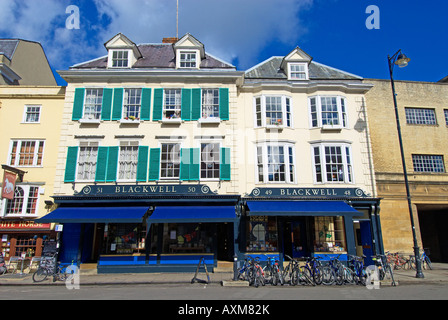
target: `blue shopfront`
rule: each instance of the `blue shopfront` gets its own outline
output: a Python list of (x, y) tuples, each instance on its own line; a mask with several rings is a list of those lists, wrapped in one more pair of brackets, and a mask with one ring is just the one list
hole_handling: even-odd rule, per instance
[(241, 232), (243, 236), (239, 246), (246, 255), (264, 257), (273, 255), (283, 259), (319, 256), (326, 260), (337, 255), (342, 261), (349, 255), (365, 256), (365, 262), (370, 264), (372, 255), (384, 252), (382, 241), (379, 211), (380, 199), (368, 197), (362, 189), (352, 188), (256, 188), (247, 196), (241, 199), (242, 205)]
[(231, 261), (238, 247), (234, 240), (238, 234), (240, 210), (240, 197), (236, 195), (220, 195), (213, 192), (205, 185), (109, 185), (95, 186), (85, 186), (80, 192), (72, 196), (54, 196), (58, 208), (39, 220), (62, 224), (63, 230), (60, 240), (59, 259), (63, 262), (77, 261), (79, 265), (88, 263), (96, 264), (98, 273), (183, 272), (193, 272), (202, 257), (210, 271), (217, 265), (218, 260)]

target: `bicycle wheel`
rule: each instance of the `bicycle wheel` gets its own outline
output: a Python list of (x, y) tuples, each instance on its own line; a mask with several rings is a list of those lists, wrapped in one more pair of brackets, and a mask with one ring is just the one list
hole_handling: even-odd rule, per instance
[(430, 270), (432, 270), (432, 264), (428, 256), (425, 256), (423, 263), (423, 264), (426, 270), (427, 267)]
[(334, 270), (330, 267), (323, 267), (322, 270), (322, 283), (325, 285), (333, 285), (336, 281), (336, 275)]
[(313, 279), (316, 285), (318, 285), (322, 284), (323, 280), (323, 270), (321, 266), (316, 266), (313, 271)]
[(310, 270), (304, 267), (300, 267), (298, 273), (298, 283), (300, 283), (303, 285), (307, 285), (309, 284), (315, 286), (316, 284), (311, 274)]
[(39, 268), (36, 272), (35, 271), (32, 277), (33, 281), (34, 282), (41, 282), (47, 279), (48, 273), (46, 269)]

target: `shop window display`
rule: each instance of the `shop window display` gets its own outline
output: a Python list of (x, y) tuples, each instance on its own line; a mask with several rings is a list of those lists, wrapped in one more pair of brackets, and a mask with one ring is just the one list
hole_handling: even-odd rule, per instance
[(131, 254), (135, 253), (144, 252), (145, 246), (146, 229), (143, 225), (139, 224), (109, 224), (105, 226), (104, 232), (105, 240), (107, 240), (103, 242), (103, 254)]
[(278, 251), (278, 245), (277, 224), (276, 217), (260, 216), (252, 216), (248, 222), (247, 221), (246, 229), (248, 233), (247, 237), (246, 252), (269, 252)]
[(314, 235), (314, 252), (346, 252), (346, 244), (344, 222), (344, 217), (315, 217), (314, 222), (314, 228), (315, 232)]
[(212, 248), (213, 242), (213, 229), (214, 225), (210, 224), (180, 223), (175, 223), (171, 224), (164, 224), (163, 241), (162, 253), (194, 253), (198, 252), (209, 253), (213, 252)]

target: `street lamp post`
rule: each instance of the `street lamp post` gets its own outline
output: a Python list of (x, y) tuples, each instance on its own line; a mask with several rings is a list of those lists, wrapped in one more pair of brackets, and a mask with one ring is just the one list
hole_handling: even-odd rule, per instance
[(393, 76), (393, 71), (394, 65), (398, 65), (400, 67), (406, 67), (410, 59), (403, 54), (400, 48), (392, 57), (388, 56), (388, 60), (391, 83), (395, 112), (398, 135), (400, 149), (403, 169), (406, 191), (408, 205), (409, 211), (412, 230), (413, 241), (414, 247), (413, 246), (416, 263), (416, 278), (424, 278), (421, 264), (418, 244), (416, 235), (411, 198), (410, 191), (407, 172), (406, 166), (400, 125), (397, 104), (394, 81)]

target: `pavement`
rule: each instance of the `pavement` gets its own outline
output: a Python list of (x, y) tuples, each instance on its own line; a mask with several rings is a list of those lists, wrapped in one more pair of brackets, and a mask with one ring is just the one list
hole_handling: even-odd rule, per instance
[[(195, 274), (191, 273), (123, 273), (119, 274), (79, 274), (79, 285), (83, 286), (102, 285), (130, 285), (147, 284), (151, 285), (164, 284), (171, 284), (175, 285), (186, 284), (191, 284)], [(398, 285), (438, 283), (448, 285), (448, 263), (433, 263), (433, 270), (423, 270), (424, 278), (416, 278), (416, 271), (412, 270), (394, 270), (394, 278)], [(66, 283), (61, 281), (53, 282), (51, 278), (39, 283), (34, 283), (32, 279), (32, 274), (8, 274), (0, 275), (0, 286), (43, 286), (66, 285)], [(228, 286), (246, 286), (248, 282), (238, 281), (232, 281), (233, 277), (233, 271), (229, 271), (209, 273), (210, 282), (207, 283), (211, 285)], [(200, 281), (195, 281), (192, 283), (203, 283), (208, 280), (206, 273), (200, 270), (196, 277)], [(391, 285), (390, 280), (385, 280), (381, 281), (381, 285)]]

